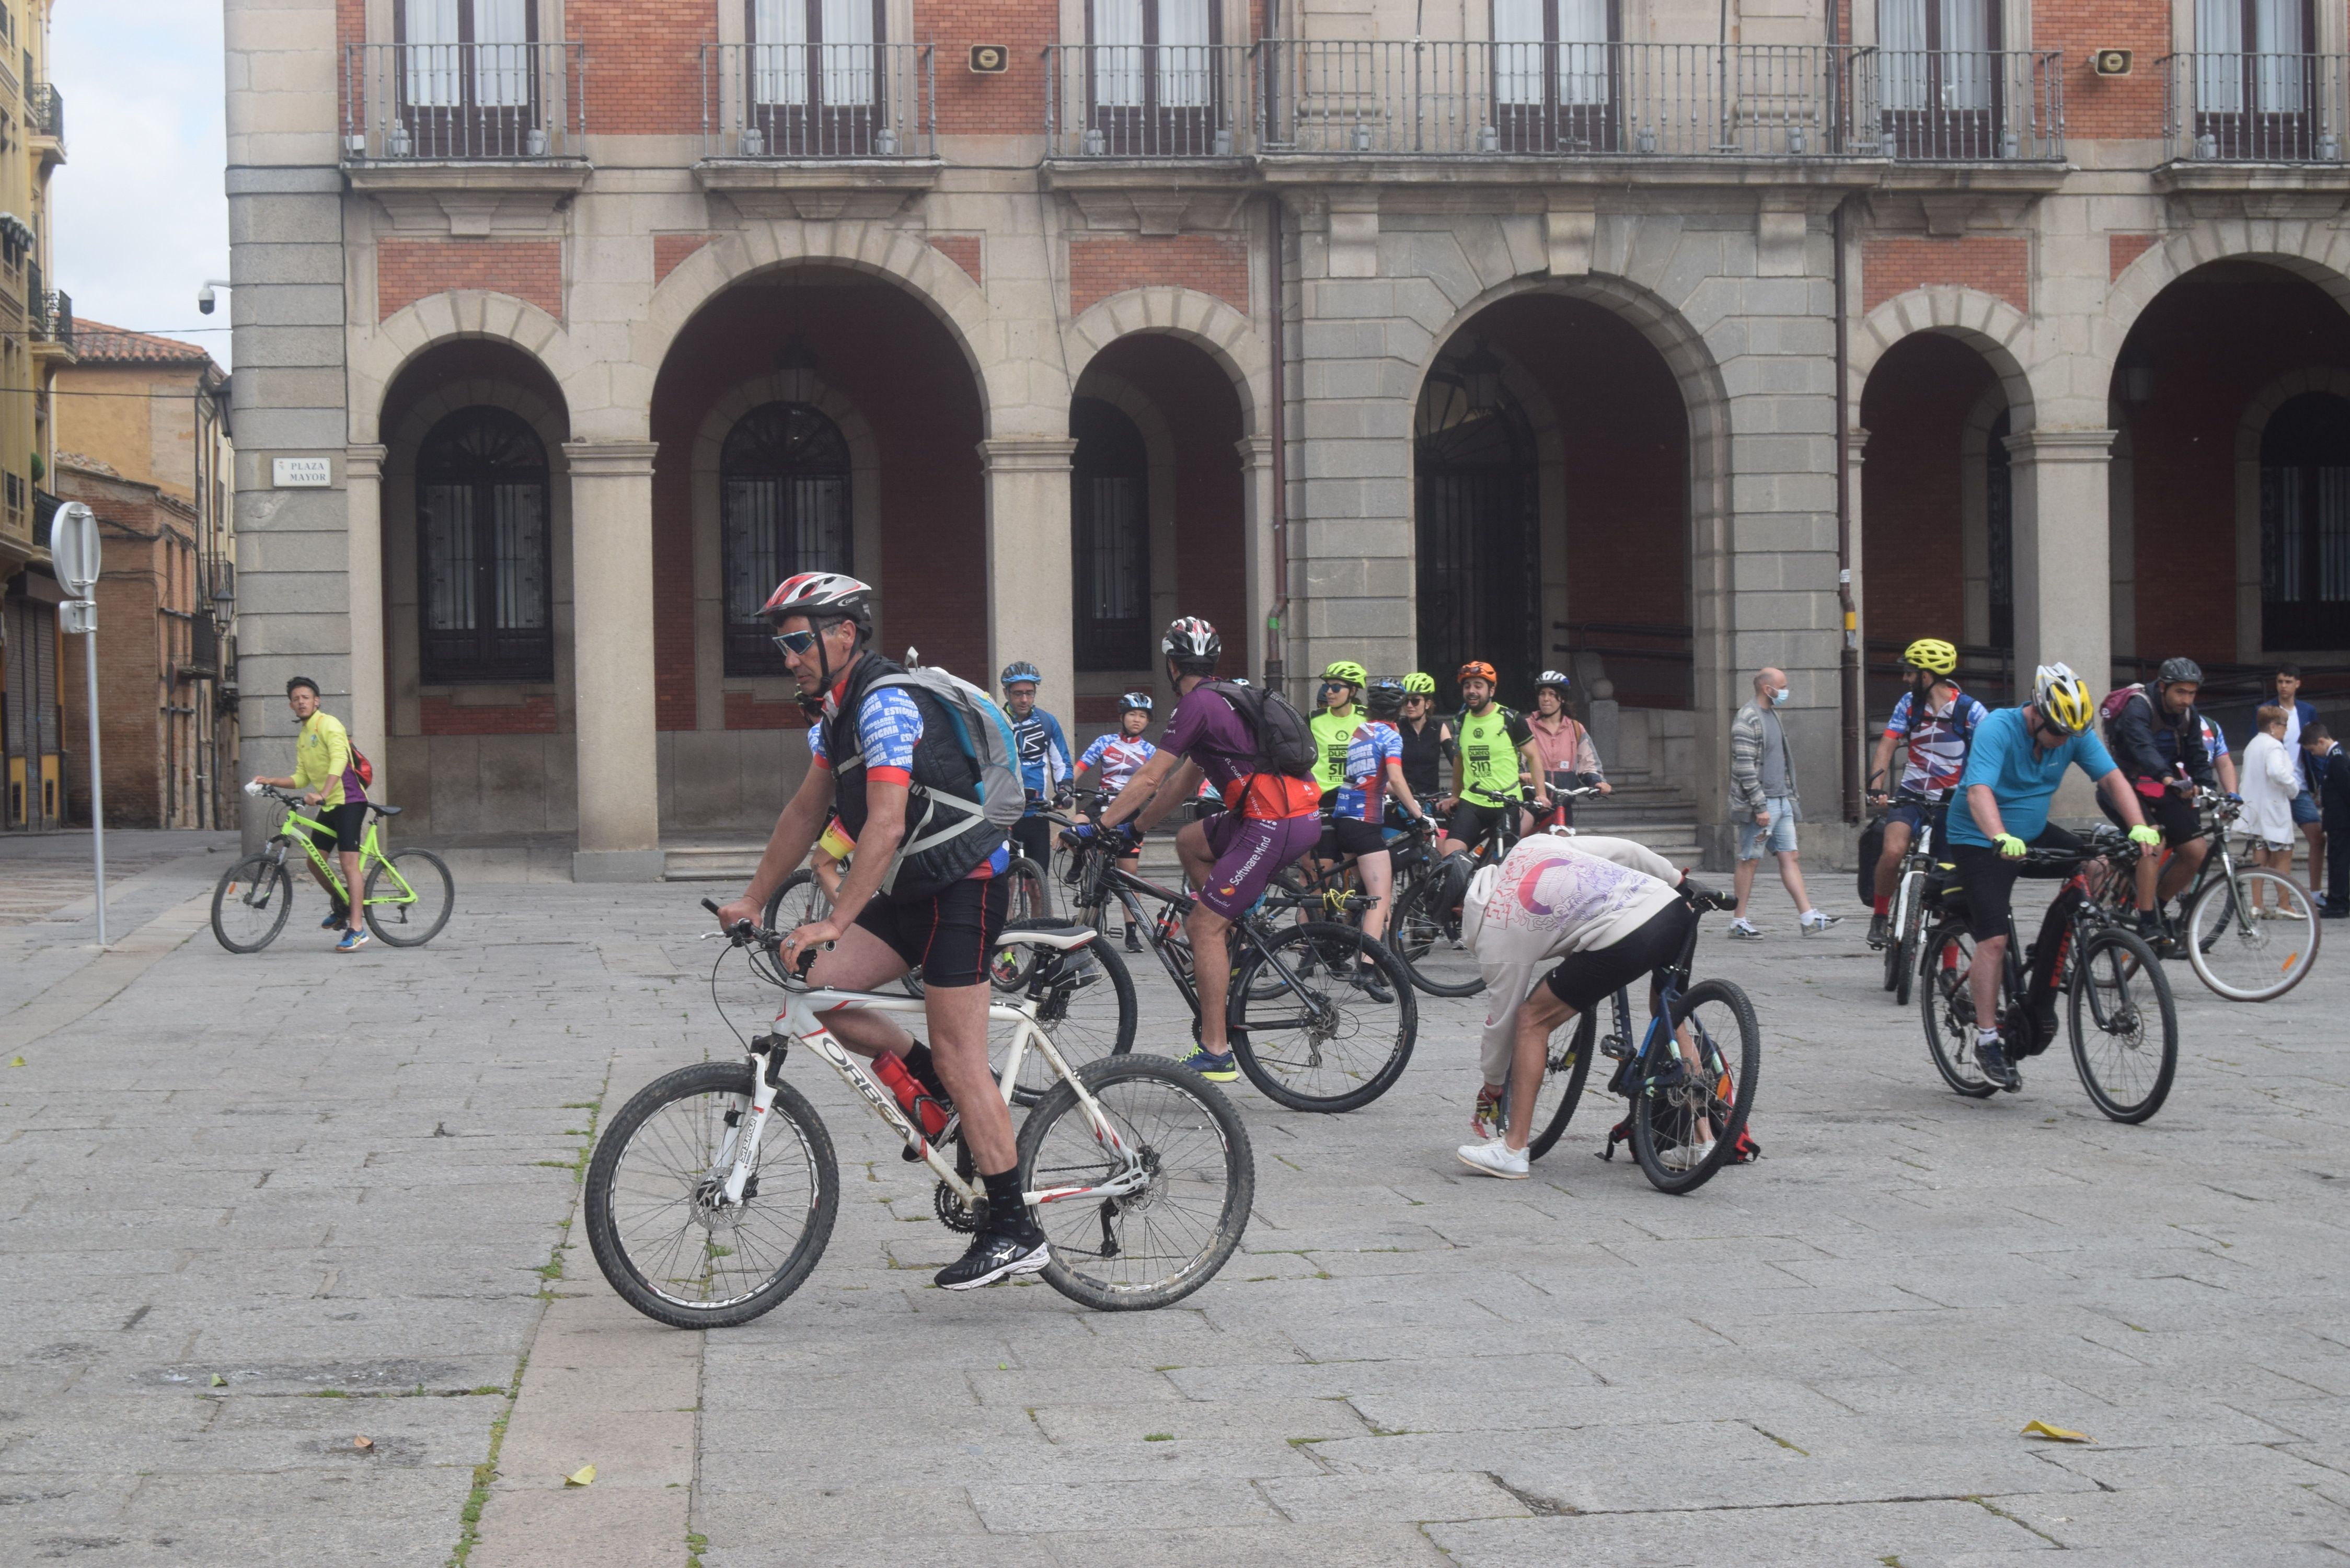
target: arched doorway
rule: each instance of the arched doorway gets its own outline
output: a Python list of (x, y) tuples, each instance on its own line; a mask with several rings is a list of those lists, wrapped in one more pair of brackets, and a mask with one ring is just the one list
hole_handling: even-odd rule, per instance
[(808, 403), (776, 400), (760, 405), (737, 420), (724, 441), (720, 458), (720, 529), (725, 610), (724, 670), (728, 676), (783, 676), (786, 670), (759, 611), (778, 583), (795, 573), (816, 571), (851, 573), (854, 566), (848, 449), (836, 422)]
[(1463, 350), (1440, 358), (1423, 387), (1415, 423), (1417, 587), (1419, 656), (1448, 698), (1458, 698), (1453, 674), (1471, 659), (1490, 662), (1504, 674), (1504, 691), (1522, 693), (1543, 665), (1540, 576), (1526, 565), (1539, 559), (1539, 475), (1533, 431), (1521, 404), (1503, 384), (1504, 363), (1482, 339), (1471, 339)]
[(528, 423), (511, 409), (473, 404), (442, 418), (417, 452), (415, 485), (420, 679), (429, 684), (552, 680), (555, 663), (548, 471), (545, 447)]
[(1149, 467), (1145, 440), (1131, 416), (1098, 397), (1079, 396), (1071, 400), (1070, 431), (1076, 443), (1072, 473), (1073, 577), (1075, 587), (1075, 664), (1079, 675), (1147, 670), (1151, 667)]

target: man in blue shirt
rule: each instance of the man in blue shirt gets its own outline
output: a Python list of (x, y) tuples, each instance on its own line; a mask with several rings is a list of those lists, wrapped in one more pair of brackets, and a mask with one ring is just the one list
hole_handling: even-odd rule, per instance
[(2095, 782), (2135, 841), (2147, 849), (2159, 845), (2161, 836), (2145, 824), (2135, 792), (2089, 727), (2096, 711), (2085, 685), (2064, 664), (2039, 667), (2031, 705), (1995, 712), (1977, 726), (1957, 794), (1949, 808), (1945, 836), (1969, 909), (1969, 930), (1976, 947), (1969, 977), (1977, 1026), (1973, 1057), (1984, 1078), (2010, 1091), (2021, 1088), (2021, 1077), (2004, 1055), (1995, 1024), (2011, 917), (2011, 893), (2027, 847), (2086, 849), (2074, 835), (2048, 825), (2048, 805), (2069, 766), (2076, 765)]
[(1028, 805), (1022, 820), (1014, 826), (1011, 836), (1019, 852), (1043, 868), (1050, 867), (1053, 838), (1051, 821), (1044, 815), (1049, 805), (1061, 804), (1066, 797), (1073, 771), (1069, 748), (1058, 720), (1035, 706), (1042, 677), (1035, 664), (1022, 659), (1005, 667), (999, 680), (1004, 695), (1004, 710), (1013, 728)]

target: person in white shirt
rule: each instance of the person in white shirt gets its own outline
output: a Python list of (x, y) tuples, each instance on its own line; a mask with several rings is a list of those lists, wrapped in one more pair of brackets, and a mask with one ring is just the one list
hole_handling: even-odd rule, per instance
[[(2239, 825), (2252, 836), (2254, 861), (2290, 879), (2294, 830), (2293, 804), (2302, 784), (2295, 756), (2288, 741), (2290, 713), (2280, 704), (2262, 706), (2255, 714), (2256, 732), (2244, 748), (2241, 783), (2244, 807)], [(2281, 903), (2272, 911), (2262, 909), (2260, 883), (2253, 882), (2253, 918), (2301, 919), (2300, 914)]]
[(1461, 1146), (1458, 1158), (1471, 1169), (1508, 1179), (1525, 1179), (1529, 1167), (1525, 1147), (1551, 1036), (1555, 1028), (1624, 988), (1682, 960), (1696, 932), (1697, 911), (1675, 867), (1641, 845), (1615, 837), (1540, 836), (1522, 840), (1500, 866), (1482, 868), (1471, 883), (1463, 906), (1462, 937), (1479, 962), (1490, 1002), (1481, 1043), (1482, 1083), (1472, 1125), (1488, 1133), (1500, 1114), (1503, 1083), (1510, 1088), (1506, 1133), (1485, 1143)]

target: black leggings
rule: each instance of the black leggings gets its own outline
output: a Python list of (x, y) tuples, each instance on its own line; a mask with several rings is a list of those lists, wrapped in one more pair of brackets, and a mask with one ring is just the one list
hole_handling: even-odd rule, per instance
[(1579, 1013), (1589, 1012), (1615, 992), (1659, 970), (1686, 963), (1693, 947), (1698, 923), (1697, 911), (1686, 902), (1677, 901), (1654, 915), (1627, 936), (1606, 947), (1568, 954), (1551, 971), (1544, 981), (1555, 996)]
[(1035, 863), (1040, 870), (1049, 874), (1051, 867), (1055, 825), (1048, 816), (1039, 814), (1023, 816), (1011, 829), (1008, 836), (1020, 854)]

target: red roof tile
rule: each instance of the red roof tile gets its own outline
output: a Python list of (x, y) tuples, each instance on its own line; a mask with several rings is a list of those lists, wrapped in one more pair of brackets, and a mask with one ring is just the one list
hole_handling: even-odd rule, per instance
[(168, 337), (133, 331), (80, 317), (76, 319), (74, 348), (81, 364), (109, 363), (210, 364), (211, 357), (205, 348)]

